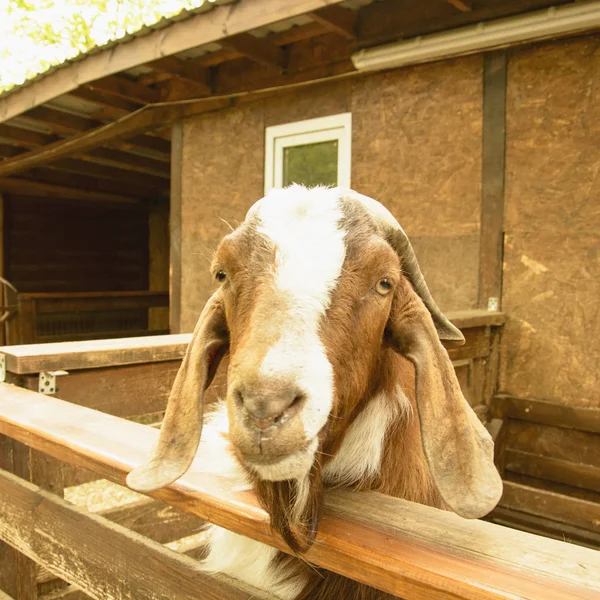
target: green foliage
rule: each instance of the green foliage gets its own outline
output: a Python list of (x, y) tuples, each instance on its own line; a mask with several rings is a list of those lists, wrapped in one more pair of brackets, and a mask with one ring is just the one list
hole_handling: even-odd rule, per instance
[(0, 22), (0, 93), (45, 70), (92, 48), (101, 45), (156, 22), (163, 17), (169, 17), (183, 10), (200, 6), (205, 0), (0, 0), (0, 12), (4, 17)]

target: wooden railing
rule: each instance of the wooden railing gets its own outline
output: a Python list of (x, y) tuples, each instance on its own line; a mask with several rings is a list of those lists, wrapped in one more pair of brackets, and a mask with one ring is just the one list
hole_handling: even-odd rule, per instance
[(6, 322), (8, 344), (31, 344), (72, 340), (86, 340), (168, 333), (168, 315), (169, 297), (168, 292), (140, 291), (125, 292), (38, 293), (16, 293), (13, 302), (16, 306), (15, 316)]
[[(404, 598), (541, 598), (548, 600), (570, 598), (596, 598), (599, 591), (600, 554), (595, 551), (533, 536), (480, 521), (468, 521), (449, 513), (372, 493), (336, 492), (328, 493), (316, 543), (305, 556), (311, 563)], [(238, 598), (242, 594), (196, 573), (188, 560), (164, 551), (119, 527), (111, 526), (100, 517), (93, 518), (7, 472), (0, 473), (0, 502), (6, 513), (0, 525), (0, 536), (19, 551), (76, 585), (95, 598), (198, 598)], [(94, 471), (121, 484), (126, 474), (146, 457), (159, 434), (155, 429), (2, 383), (0, 387), (0, 432), (50, 456)], [(219, 473), (199, 472), (193, 468), (176, 483), (151, 495), (201, 518), (288, 552), (286, 545), (268, 528), (268, 518), (250, 492), (223, 494)], [(117, 564), (126, 577), (114, 572)]]
[[(0, 470), (0, 504), (7, 515), (0, 515), (0, 536), (14, 548), (0, 544), (0, 597), (64, 600), (164, 597), (175, 600), (193, 598), (266, 598), (262, 593), (198, 574), (194, 559), (202, 555), (202, 543), (187, 544), (185, 556), (168, 550), (162, 544), (199, 532), (206, 519), (287, 551), (285, 545), (268, 529), (268, 520), (251, 493), (222, 497), (218, 474), (191, 471), (173, 486), (131, 503), (92, 514), (62, 501), (63, 489), (102, 477), (121, 484), (127, 472), (146, 457), (158, 431), (134, 421), (159, 422), (190, 334), (50, 344), (2, 348), (7, 383), (0, 385)], [(317, 542), (306, 557), (315, 564), (408, 599), (465, 598), (593, 598), (598, 592), (599, 555), (585, 549), (528, 535), (480, 521), (466, 521), (454, 515), (380, 495), (333, 492), (327, 495), (325, 513)], [(482, 416), (491, 388), (489, 369), (503, 315), (477, 311), (452, 315), (453, 320), (463, 331), (468, 343), (449, 351), (467, 395)], [(219, 370), (211, 398), (224, 391), (224, 369)], [(53, 394), (38, 394), (46, 381), (53, 381)]]
[(490, 516), (491, 521), (559, 539), (566, 539), (600, 550), (600, 409), (589, 406), (571, 406), (535, 399), (526, 399), (497, 394), (492, 400), (491, 409), (494, 417), (504, 421), (497, 440), (497, 464), (504, 478), (504, 493), (500, 503)]

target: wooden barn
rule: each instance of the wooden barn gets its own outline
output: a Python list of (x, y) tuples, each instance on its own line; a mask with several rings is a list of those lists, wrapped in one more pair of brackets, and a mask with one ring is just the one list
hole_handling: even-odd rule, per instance
[[(380, 572), (363, 556), (357, 573), (334, 553), (316, 552), (315, 564), (407, 598), (527, 598), (590, 597), (599, 591), (580, 573), (566, 572), (563, 550), (591, 569), (600, 534), (600, 1), (532, 0), (215, 0), (65, 63), (0, 96), (1, 275), (4, 279), (3, 381), (13, 384), (0, 404), (0, 467), (10, 472), (0, 489), (35, 494), (12, 474), (62, 497), (64, 489), (102, 477), (122, 483), (125, 467), (114, 458), (140, 452), (133, 443), (109, 450), (94, 428), (77, 433), (63, 426), (66, 418), (85, 422), (84, 407), (105, 413), (96, 417), (123, 439), (148, 436), (132, 421), (159, 418), (193, 327), (214, 286), (208, 267), (217, 243), (269, 189), (295, 183), (345, 186), (379, 200), (396, 216), (410, 238), (435, 300), (466, 336), (466, 345), (449, 351), (466, 398), (495, 437), (497, 463), (505, 483), (502, 501), (486, 520), (552, 539), (534, 560), (535, 538), (511, 538), (510, 548), (539, 589), (480, 580), (457, 567), (452, 597), (440, 570), (426, 584), (406, 566), (401, 585), (391, 578), (393, 555), (384, 556)], [(52, 571), (48, 553), (20, 530), (0, 525), (0, 568), (0, 599), (188, 598), (188, 586), (198, 577), (188, 563), (165, 558), (164, 596), (126, 594), (150, 576), (140, 564), (129, 565), (133, 583), (116, 579), (103, 588), (108, 573), (89, 565)], [(108, 559), (110, 543), (125, 557), (138, 550), (150, 561), (163, 559), (156, 546), (200, 531), (200, 518), (241, 525), (236, 531), (265, 540), (264, 523), (214, 494), (203, 496), (211, 509), (194, 507), (188, 491), (107, 511), (97, 518), (151, 538), (143, 547), (137, 538), (108, 542), (90, 561)], [(32, 406), (56, 396), (56, 421), (43, 421), (18, 409), (23, 402)], [(500, 554), (485, 557), (487, 568), (503, 570), (510, 559)], [(206, 598), (243, 598), (224, 586)], [(86, 535), (93, 536), (102, 523), (93, 520)], [(468, 546), (456, 552), (459, 561), (472, 552)], [(454, 535), (450, 521), (437, 530)], [(56, 515), (68, 510), (56, 499)], [(189, 511), (177, 513), (161, 501)], [(344, 519), (359, 519), (349, 508)]]

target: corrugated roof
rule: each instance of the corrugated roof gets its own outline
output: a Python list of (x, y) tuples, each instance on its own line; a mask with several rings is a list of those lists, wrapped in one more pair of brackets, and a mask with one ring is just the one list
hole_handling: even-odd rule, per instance
[(135, 39), (144, 37), (154, 32), (168, 27), (197, 15), (211, 11), (216, 6), (236, 3), (238, 0), (202, 0), (202, 4), (194, 9), (188, 10), (184, 10), (170, 17), (165, 17), (151, 25), (145, 26), (136, 31), (102, 45), (97, 46), (72, 58), (66, 60), (50, 68), (27, 80), (22, 84), (16, 85), (0, 94), (0, 99), (4, 99), (10, 95), (27, 87), (53, 74), (57, 71), (74, 63), (84, 60), (93, 55), (106, 51)]

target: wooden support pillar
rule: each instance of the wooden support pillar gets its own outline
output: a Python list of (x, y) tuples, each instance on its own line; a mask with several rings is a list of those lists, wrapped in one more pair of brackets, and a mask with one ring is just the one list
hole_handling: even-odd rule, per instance
[[(149, 290), (154, 291), (165, 291), (169, 289), (169, 209), (167, 202), (152, 207), (148, 215), (149, 239)], [(149, 308), (149, 330), (156, 331), (169, 329), (169, 311), (168, 307)]]
[(183, 152), (183, 134), (184, 130), (183, 121), (179, 120), (172, 126), (171, 153), (171, 180), (170, 203), (170, 280), (169, 284), (170, 298), (170, 332), (173, 334), (181, 332), (181, 283), (182, 271), (181, 267), (182, 233), (182, 174)]
[[(5, 272), (4, 265), (4, 199), (1, 193), (0, 196), (0, 276), (3, 277)], [(0, 327), (0, 345), (6, 345), (6, 336), (4, 323)], [(4, 291), (0, 296), (0, 303), (5, 304), (7, 299)]]
[(506, 119), (507, 57), (506, 50), (484, 54), (483, 93), (482, 183), (479, 282), (478, 306), (484, 308), (501, 307), (504, 215), (505, 149)]

